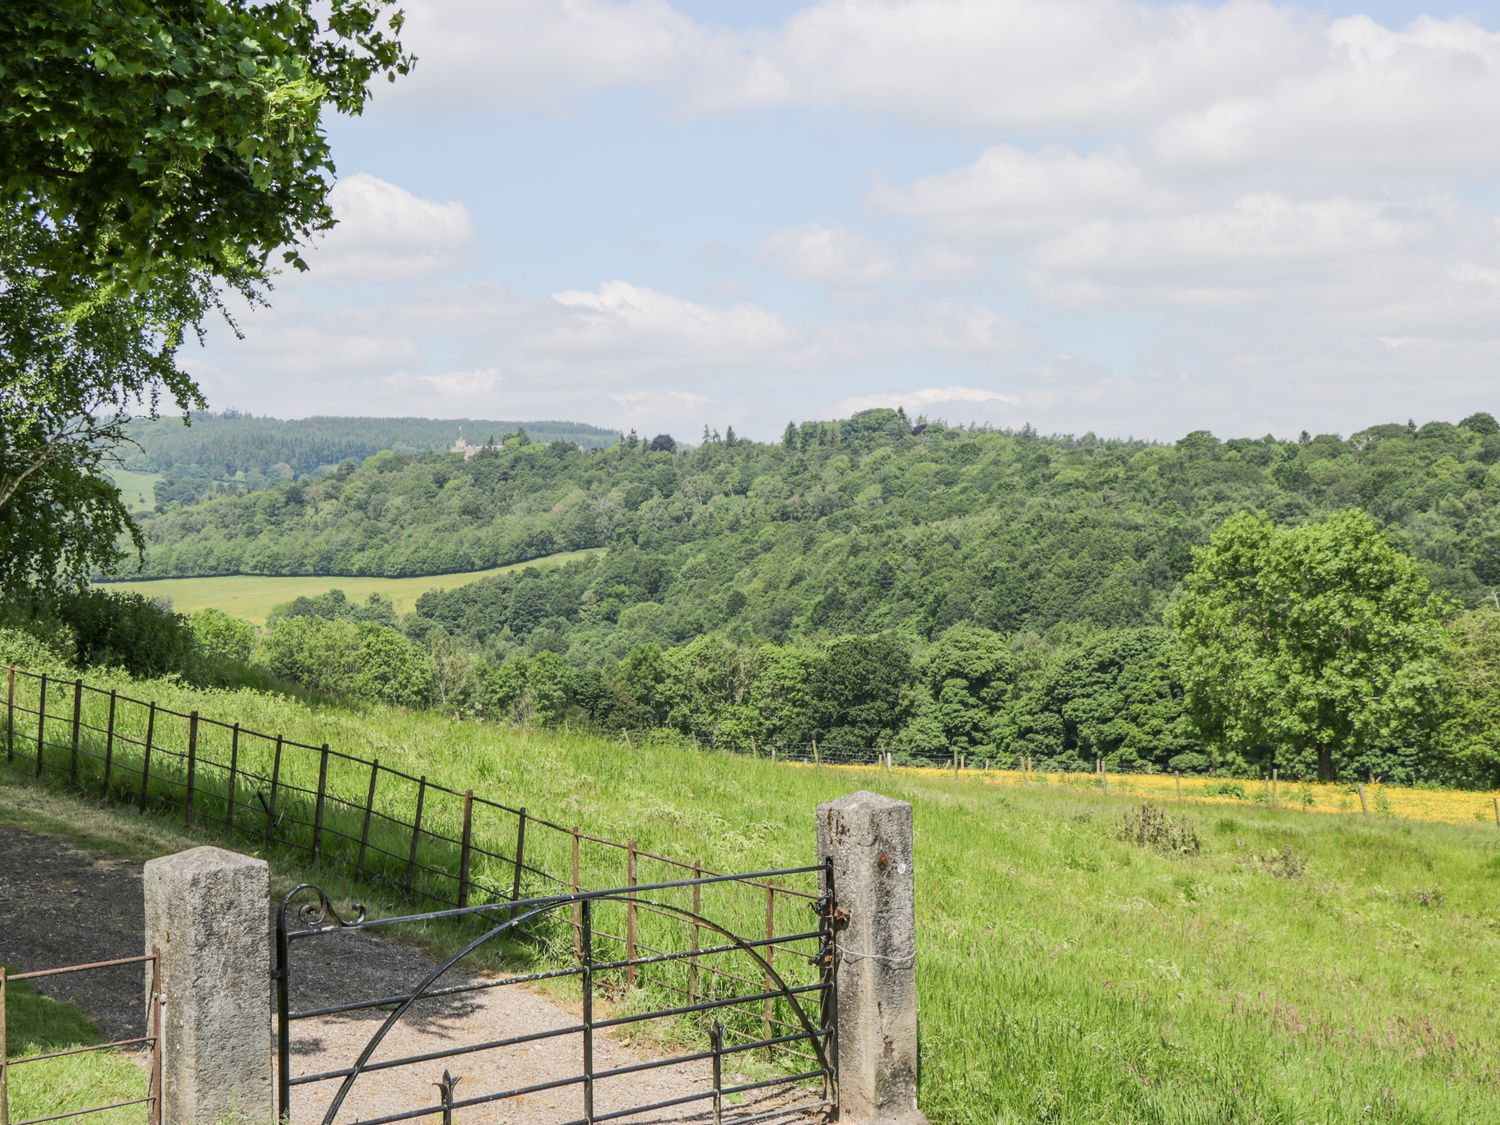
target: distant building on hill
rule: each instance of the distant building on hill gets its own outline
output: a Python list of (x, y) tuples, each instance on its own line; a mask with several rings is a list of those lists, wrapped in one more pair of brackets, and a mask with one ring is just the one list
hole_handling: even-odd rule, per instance
[(466, 460), (475, 457), (485, 446), (472, 444), (467, 441), (460, 427), (457, 438), (450, 448), (450, 452), (462, 454)]

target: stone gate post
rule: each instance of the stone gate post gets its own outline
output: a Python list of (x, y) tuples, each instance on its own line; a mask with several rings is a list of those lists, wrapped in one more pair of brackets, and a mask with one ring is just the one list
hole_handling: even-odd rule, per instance
[(860, 1125), (917, 1125), (926, 1121), (917, 1106), (918, 1059), (912, 805), (864, 790), (817, 807), (819, 859), (831, 859), (837, 904), (848, 917), (836, 934), (837, 1040), (839, 1120)]
[(144, 866), (146, 949), (159, 948), (163, 999), (163, 1125), (217, 1125), (225, 1120), (260, 1125), (276, 1121), (273, 1085), (269, 972), (271, 961), (268, 918), (269, 874), (266, 862), (207, 845), (149, 861)]

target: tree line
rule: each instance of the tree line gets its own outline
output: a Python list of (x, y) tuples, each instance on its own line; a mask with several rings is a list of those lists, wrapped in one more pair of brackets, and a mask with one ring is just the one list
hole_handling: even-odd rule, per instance
[(1350, 779), (1376, 775), (1394, 783), (1500, 784), (1500, 609), (1463, 610), (1450, 598), (1432, 593), (1417, 567), (1365, 514), (1351, 509), (1320, 522), (1281, 527), (1253, 512), (1229, 518), (1194, 555), (1193, 567), (1160, 624), (1104, 630), (1059, 643), (958, 623), (929, 640), (901, 630), (781, 644), (706, 634), (678, 646), (640, 643), (621, 656), (583, 662), (552, 650), (494, 659), (412, 616), (402, 621), (386, 599), (353, 604), (338, 590), (281, 606), (262, 635), (214, 610), (194, 615), (193, 626), (204, 645), (320, 691), (510, 723), (640, 733), (667, 731), (699, 744), (742, 752), (820, 746), (830, 755), (880, 750), (903, 762), (946, 760), (952, 754), (1059, 770), (1084, 770), (1100, 759), (1111, 769), (1252, 774), (1276, 769), (1286, 778)]

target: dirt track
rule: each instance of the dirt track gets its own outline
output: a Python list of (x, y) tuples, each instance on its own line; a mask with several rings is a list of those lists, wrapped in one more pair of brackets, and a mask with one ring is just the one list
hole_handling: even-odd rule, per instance
[[(133, 956), (141, 951), (143, 919), (140, 865), (80, 851), (58, 840), (0, 827), (0, 960), (15, 971)], [(437, 1103), (436, 1083), (447, 1068), (460, 1079), (454, 1096), (461, 1100), (573, 1077), (580, 1070), (580, 1036), (571, 1034), (363, 1076), (356, 1082), (337, 1119), (350, 1122)], [(579, 1016), (560, 1003), (519, 986), (505, 986), (425, 1003), (393, 1030), (372, 1061), (503, 1039), (575, 1024)], [(433, 963), (425, 954), (365, 933), (297, 945), (292, 1006), (305, 1009), (402, 992), (429, 972)], [(104, 1037), (123, 1038), (144, 1033), (142, 969), (132, 966), (38, 980), (39, 991), (77, 1004), (94, 1016)], [(297, 1022), (293, 1034), (293, 1074), (308, 1074), (349, 1066), (386, 1015), (381, 1010)], [(700, 1094), (710, 1089), (707, 1060), (600, 1080), (596, 1085), (595, 1112)], [(570, 1085), (456, 1112), (456, 1122), (550, 1124), (582, 1117), (581, 1089)], [(813, 1098), (804, 1090), (774, 1090), (725, 1105), (725, 1121), (805, 1122), (817, 1119), (805, 1109)], [(628, 1066), (651, 1057), (628, 1043), (600, 1032), (595, 1038), (596, 1071)], [(294, 1095), (293, 1125), (319, 1122), (337, 1081), (301, 1087)], [(702, 1122), (711, 1120), (711, 1101), (704, 1098), (658, 1114), (620, 1118), (634, 1122)]]

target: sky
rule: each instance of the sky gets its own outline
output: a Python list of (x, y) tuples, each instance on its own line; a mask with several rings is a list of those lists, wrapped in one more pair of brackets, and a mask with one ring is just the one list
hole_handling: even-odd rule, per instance
[(407, 0), (406, 43), (419, 59), (411, 76), (378, 89), (363, 117), (329, 122), (339, 177), (331, 195), (339, 225), (306, 254), (311, 271), (278, 279), (270, 307), (241, 314), (242, 340), (214, 325), (205, 348), (184, 356), (214, 406), (286, 417), (337, 414), (566, 419), (695, 439), (705, 426), (771, 439), (789, 422), (893, 405), (933, 419), (1169, 440), (1200, 428), (1228, 437), (1354, 431), (1382, 421), (1457, 419), (1500, 402), (1500, 3), (1149, 3), (1131, 0)]

